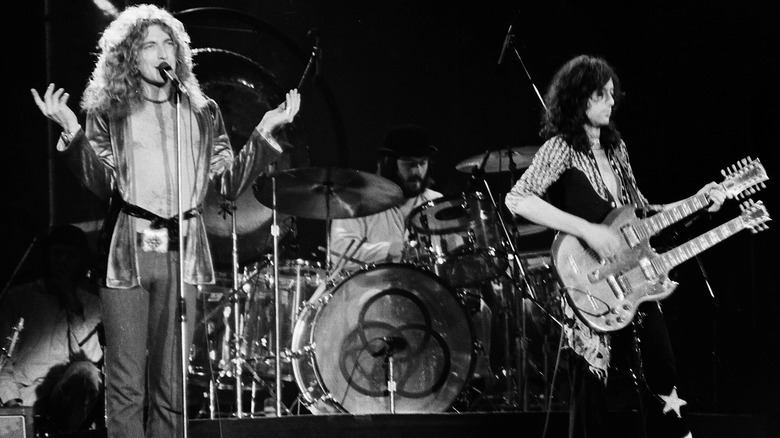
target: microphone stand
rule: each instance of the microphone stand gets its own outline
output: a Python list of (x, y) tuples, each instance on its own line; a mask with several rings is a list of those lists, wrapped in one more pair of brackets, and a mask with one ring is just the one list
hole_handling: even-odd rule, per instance
[(180, 321), (179, 330), (181, 351), (180, 358), (181, 376), (180, 389), (182, 398), (183, 438), (189, 437), (187, 405), (188, 407), (187, 388), (188, 360), (188, 349), (186, 323), (187, 319), (186, 310), (186, 301), (184, 283), (184, 259), (185, 255), (184, 234), (184, 219), (182, 173), (183, 154), (181, 146), (181, 89), (171, 82), (170, 90), (174, 95), (174, 100), (176, 111), (175, 136), (176, 140), (177, 160), (176, 172), (177, 182), (178, 224), (178, 247), (179, 255), (178, 259), (179, 277), (179, 315)]
[(547, 111), (546, 105), (538, 89), (532, 79), (519, 52), (514, 45), (514, 37), (510, 41), (513, 51), (516, 55), (526, 76), (535, 92), (536, 95), (540, 101), (543, 108)]
[[(524, 411), (528, 409), (527, 402), (527, 350), (528, 340), (526, 334), (526, 324), (525, 297), (531, 301), (561, 327), (561, 322), (547, 311), (538, 301), (533, 290), (528, 281), (525, 270), (522, 264), (505, 222), (485, 178), (480, 175), (483, 172), (476, 170), (473, 174), (475, 178), (480, 178), (486, 190), (503, 232), (509, 247), (510, 257), (514, 262), (523, 284), (518, 284), (516, 276), (512, 276), (512, 281), (516, 289), (520, 291), (520, 303), (521, 307), (520, 314), (520, 338), (518, 380), (521, 392), (522, 407)], [(486, 161), (487, 155), (483, 161)]]
[(37, 242), (38, 236), (34, 236), (27, 248), (24, 254), (16, 266), (13, 273), (0, 293), (0, 302), (5, 294), (9, 289), (15, 279), (21, 268), (24, 264), (31, 252), (31, 251), (35, 246)]
[(713, 408), (716, 413), (718, 400), (717, 394), (718, 372), (717, 337), (717, 319), (719, 316), (719, 301), (712, 288), (707, 273), (699, 256), (695, 256), (695, 257), (704, 281), (710, 295), (712, 299), (715, 310), (712, 325), (713, 349), (712, 353), (713, 361), (712, 369), (713, 374), (712, 378), (713, 392)]

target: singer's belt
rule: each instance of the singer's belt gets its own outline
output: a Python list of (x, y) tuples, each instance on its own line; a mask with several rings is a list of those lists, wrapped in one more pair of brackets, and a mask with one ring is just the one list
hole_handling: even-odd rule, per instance
[[(178, 229), (178, 215), (168, 218), (161, 217), (141, 207), (123, 201), (122, 211), (131, 216), (136, 217), (150, 221), (150, 228), (155, 229), (166, 229), (169, 237), (169, 245), (174, 248), (178, 248), (178, 240), (179, 236)], [(202, 214), (202, 206), (197, 206), (183, 213), (184, 220), (187, 220), (198, 215)]]

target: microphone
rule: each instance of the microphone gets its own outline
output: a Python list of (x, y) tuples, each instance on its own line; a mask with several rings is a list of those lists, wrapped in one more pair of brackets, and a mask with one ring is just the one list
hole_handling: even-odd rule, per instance
[(483, 172), (485, 168), (489, 157), (491, 153), (490, 150), (487, 150), (478, 168), (473, 171), (475, 172), (473, 172), (475, 176), (479, 174), (484, 173)]
[(309, 31), (310, 34), (313, 34), (314, 38), (314, 41), (312, 49), (312, 54), (314, 58), (314, 76), (315, 78), (321, 75), (322, 68), (321, 64), (322, 52), (320, 38), (320, 34), (319, 30), (315, 28)]
[(370, 353), (372, 357), (376, 357), (384, 355), (389, 356), (395, 352), (404, 350), (408, 346), (408, 342), (405, 338), (398, 336), (387, 336), (376, 339), (384, 344), (377, 350)]
[(188, 94), (186, 89), (181, 83), (172, 68), (168, 63), (164, 61), (158, 65), (157, 68), (160, 73), (161, 77), (166, 81), (170, 80), (174, 87), (184, 94)]
[(404, 349), (408, 346), (408, 342), (405, 338), (397, 336), (388, 336), (381, 338), (388, 346), (391, 351), (399, 351)]
[(513, 39), (512, 26), (511, 24), (508, 29), (498, 61), (498, 65), (503, 65), (505, 55), (508, 49), (512, 44)]
[(472, 167), (471, 177), (468, 183), (468, 187), (467, 191), (470, 191), (472, 188), (472, 186), (479, 176), (483, 174), (485, 168), (489, 157), (492, 151), (487, 150), (479, 166)]

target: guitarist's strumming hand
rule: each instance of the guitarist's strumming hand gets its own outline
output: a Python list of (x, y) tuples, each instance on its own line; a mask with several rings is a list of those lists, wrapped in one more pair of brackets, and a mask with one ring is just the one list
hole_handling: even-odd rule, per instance
[(604, 263), (617, 255), (620, 249), (621, 240), (617, 231), (603, 224), (590, 223), (585, 229), (581, 237), (585, 242), (598, 256), (603, 264)]

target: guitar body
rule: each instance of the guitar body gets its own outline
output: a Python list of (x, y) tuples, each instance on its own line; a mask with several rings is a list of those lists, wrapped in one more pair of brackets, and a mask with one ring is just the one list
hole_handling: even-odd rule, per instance
[[(635, 206), (628, 205), (614, 209), (602, 223), (621, 235), (621, 245), (614, 259), (602, 264), (596, 253), (576, 237), (565, 233), (558, 233), (551, 248), (552, 262), (564, 289), (567, 300), (581, 320), (594, 330), (605, 332), (618, 330), (628, 325), (636, 314), (637, 308), (642, 302), (666, 298), (676, 289), (677, 283), (670, 280), (668, 274), (671, 269), (706, 249), (745, 228), (757, 232), (766, 228), (765, 224), (770, 218), (763, 203), (748, 200), (741, 206), (742, 215), (704, 234), (662, 254), (658, 254), (650, 245), (650, 238), (667, 227), (708, 206), (711, 200), (703, 192), (681, 201), (674, 206), (648, 218), (637, 218)], [(747, 158), (733, 166), (720, 186), (729, 196), (740, 197), (744, 192), (752, 194), (763, 186), (768, 177), (760, 161)]]
[(668, 279), (668, 272), (658, 272), (654, 269), (646, 267), (648, 262), (659, 257), (646, 238), (631, 245), (632, 226), (639, 222), (633, 206), (625, 206), (613, 210), (602, 223), (621, 234), (621, 247), (616, 258), (602, 265), (598, 256), (577, 237), (560, 232), (554, 240), (551, 252), (553, 265), (566, 292), (567, 300), (582, 321), (595, 330), (604, 332), (618, 330), (628, 325), (636, 314), (637, 308), (644, 301), (663, 299), (671, 294), (678, 284)]

